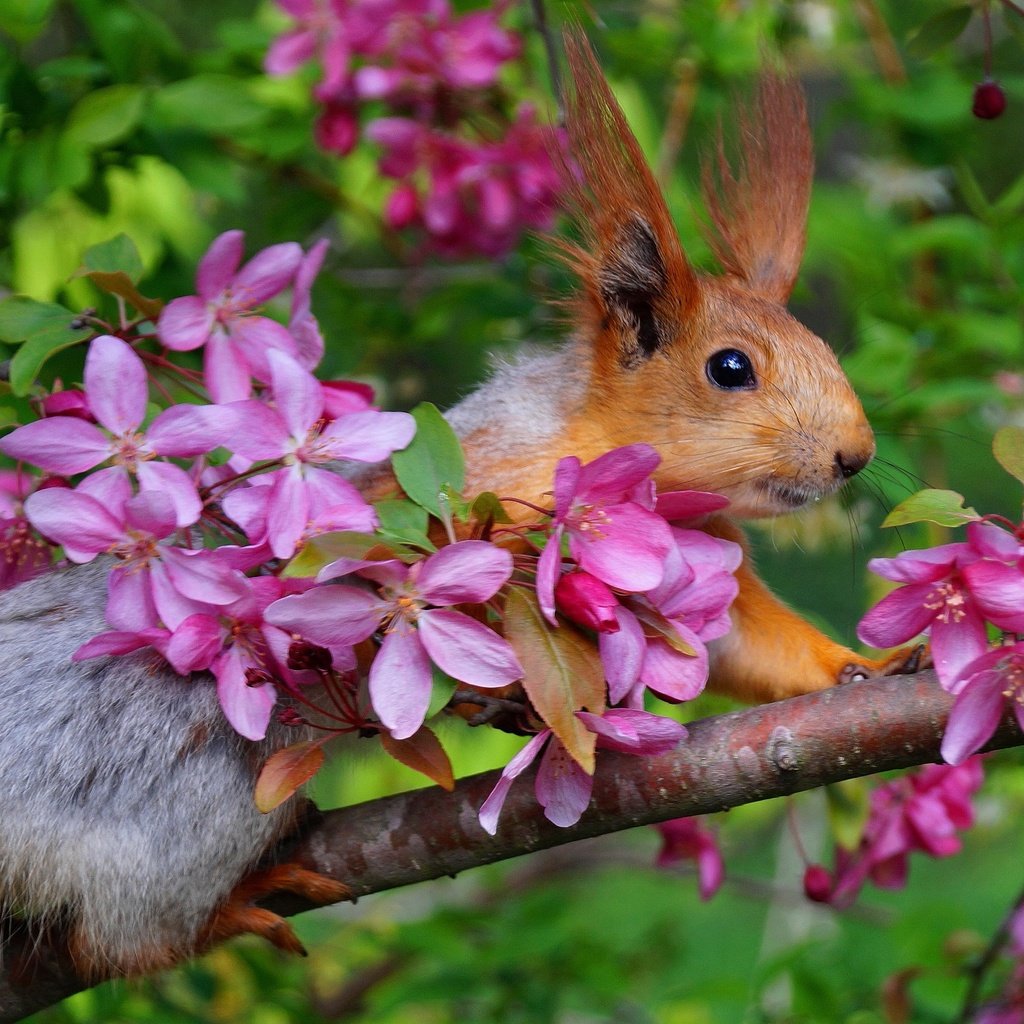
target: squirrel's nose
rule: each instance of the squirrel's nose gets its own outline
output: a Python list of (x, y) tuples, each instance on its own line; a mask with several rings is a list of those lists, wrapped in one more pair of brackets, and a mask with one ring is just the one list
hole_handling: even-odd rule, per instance
[(837, 451), (835, 455), (835, 464), (840, 477), (848, 479), (860, 472), (871, 460), (873, 452), (851, 452)]

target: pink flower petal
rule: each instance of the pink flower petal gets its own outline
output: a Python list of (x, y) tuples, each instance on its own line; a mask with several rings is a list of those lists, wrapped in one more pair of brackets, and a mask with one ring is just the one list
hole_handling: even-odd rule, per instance
[(941, 755), (948, 764), (958, 765), (964, 762), (990, 739), (1001, 721), (1007, 705), (1001, 674), (994, 669), (976, 674), (958, 695), (950, 713), (941, 744)]
[(562, 527), (558, 526), (551, 534), (538, 560), (535, 584), (539, 605), (545, 617), (553, 627), (557, 625), (555, 613), (556, 604), (554, 595), (556, 583), (561, 572), (562, 564), (561, 547)]
[(681, 637), (696, 650), (696, 656), (687, 655), (675, 650), (666, 642), (658, 638), (648, 641), (640, 677), (647, 686), (664, 698), (676, 701), (691, 700), (703, 691), (708, 677), (708, 661), (707, 650), (697, 636), (684, 625), (678, 622), (673, 622)]
[(136, 430), (145, 417), (148, 400), (148, 380), (144, 364), (131, 347), (121, 340), (108, 334), (96, 338), (91, 342), (85, 364), (84, 380), (90, 408), (98, 421), (116, 436)]
[(261, 460), (278, 459), (292, 452), (292, 443), (283, 420), (276, 410), (259, 401), (251, 400), (242, 402), (234, 402), (227, 406), (234, 418), (234, 435), (229, 442), (230, 449), (249, 460)]
[(28, 462), (49, 472), (70, 475), (86, 471), (98, 465), (111, 455), (110, 441), (99, 428), (85, 421), (69, 417), (53, 417), (31, 422), (18, 428), (0, 440), (0, 451), (14, 459)]
[(237, 569), (230, 566), (230, 560), (219, 556), (219, 552), (202, 549), (190, 550), (173, 547), (162, 547), (162, 562), (169, 581), (180, 594), (191, 601), (202, 602), (209, 605), (229, 605), (248, 596), (247, 580)]
[(173, 457), (190, 458), (208, 452), (227, 444), (238, 428), (233, 406), (180, 404), (166, 409), (155, 418), (145, 434), (150, 448), (160, 455)]
[(368, 462), (378, 462), (390, 457), (396, 451), (407, 447), (415, 432), (415, 421), (408, 413), (368, 411), (343, 416), (331, 422), (320, 437), (334, 458)]
[(293, 465), (276, 472), (267, 509), (267, 540), (276, 558), (289, 558), (294, 553), (309, 521), (309, 503), (304, 479), (299, 465)]
[(196, 349), (205, 344), (214, 329), (216, 318), (215, 310), (197, 296), (188, 296), (172, 300), (162, 310), (157, 323), (157, 334), (162, 344), (175, 351), (187, 351)]
[(228, 337), (218, 330), (209, 337), (204, 353), (204, 375), (207, 388), (214, 402), (218, 404), (234, 403), (249, 398), (252, 391), (250, 365)]
[(63, 488), (49, 488), (30, 495), (25, 501), (26, 516), (35, 528), (45, 537), (59, 544), (70, 546), (77, 554), (72, 560), (80, 562), (90, 561), (96, 554), (108, 550), (124, 538), (124, 526), (92, 497)]
[(289, 286), (303, 258), (302, 248), (292, 241), (268, 247), (257, 254), (235, 276), (232, 283), (233, 303), (237, 306), (244, 304), (244, 308), (250, 309), (260, 305)]
[(274, 404), (286, 427), (290, 436), (298, 441), (304, 441), (309, 431), (321, 416), (323, 409), (322, 392), (318, 381), (294, 359), (280, 351), (270, 350), (267, 354), (272, 384)]
[(585, 501), (614, 501), (645, 480), (654, 472), (661, 460), (654, 448), (644, 443), (637, 443), (609, 451), (581, 468), (577, 488), (578, 499)]
[(266, 610), (264, 617), (267, 622), (301, 636), (315, 644), (328, 647), (356, 644), (366, 639), (377, 629), (387, 605), (370, 592), (345, 585), (321, 585), (301, 595), (291, 595), (273, 603)]
[(583, 711), (577, 711), (576, 715), (590, 731), (597, 734), (600, 746), (632, 754), (654, 756), (673, 750), (688, 733), (678, 721), (639, 710), (610, 708), (602, 716)]
[(188, 597), (180, 591), (170, 577), (165, 564), (169, 556), (173, 559), (171, 552), (181, 553), (176, 549), (162, 549), (163, 554), (161, 559), (152, 561), (149, 568), (150, 588), (157, 616), (167, 629), (173, 631), (190, 616), (198, 613), (213, 614), (217, 609), (207, 600), (196, 600)]
[[(191, 526), (199, 520), (203, 506), (192, 480), (184, 470), (174, 464), (155, 460), (138, 463), (137, 473), (142, 494), (160, 494), (166, 497), (174, 511), (174, 526), (181, 527)], [(152, 531), (158, 537), (166, 536), (170, 531), (159, 533)]]
[(934, 588), (932, 582), (905, 585), (886, 596), (863, 617), (858, 625), (857, 634), (862, 642), (880, 648), (892, 647), (906, 642), (919, 635), (930, 625), (936, 614), (935, 610), (927, 607), (925, 603)]
[(647, 642), (641, 626), (633, 612), (621, 606), (616, 611), (616, 617), (620, 627), (617, 632), (601, 634), (599, 638), (599, 651), (609, 689), (610, 703), (617, 704), (623, 700), (638, 680), (643, 663)]
[(577, 823), (589, 804), (593, 785), (593, 778), (580, 767), (556, 738), (552, 738), (541, 760), (535, 783), (535, 790), (538, 801), (544, 808), (545, 816), (556, 826), (569, 827)]
[(954, 693), (958, 692), (964, 678), (964, 670), (976, 659), (982, 656), (987, 650), (987, 635), (984, 619), (969, 600), (961, 609), (963, 618), (949, 622), (940, 617), (934, 621), (931, 631), (931, 652), (936, 672), (944, 689)]
[(964, 567), (962, 573), (974, 599), (984, 616), (1002, 630), (1017, 633), (1024, 633), (1024, 564), (1008, 565), (1001, 561), (982, 559)]
[(655, 588), (663, 579), (665, 562), (674, 545), (668, 525), (663, 519), (637, 505), (631, 503), (605, 508), (606, 517), (597, 530), (570, 530), (570, 550), (580, 566), (612, 587), (632, 592), (642, 592)]
[(581, 470), (581, 462), (576, 456), (569, 456), (559, 460), (556, 466), (554, 477), (553, 493), (556, 507), (556, 520), (562, 520), (568, 513), (572, 502), (578, 488)]
[(427, 558), (423, 564), (417, 582), (417, 589), (425, 600), (436, 605), (449, 605), (461, 603), (482, 603), (490, 600), (511, 576), (513, 565), (511, 553), (488, 542), (469, 540), (444, 547)]
[(151, 591), (150, 570), (136, 566), (116, 566), (110, 572), (107, 579), (107, 602), (105, 612), (106, 621), (116, 630), (136, 632), (157, 627), (158, 617)]
[(223, 648), (225, 637), (224, 632), (218, 620), (212, 616), (202, 613), (197, 613), (186, 618), (173, 633), (167, 645), (166, 656), (173, 668), (180, 674), (185, 675), (210, 668), (214, 660)]
[(72, 663), (93, 658), (128, 654), (152, 645), (157, 635), (166, 636), (165, 630), (144, 630), (139, 632), (129, 631), (110, 631), (97, 635), (78, 648), (71, 657)]
[(936, 582), (950, 575), (953, 567), (962, 557), (971, 553), (968, 545), (964, 543), (954, 543), (929, 549), (906, 551), (893, 558), (872, 558), (868, 563), (869, 570), (891, 581), (915, 584)]
[(450, 609), (431, 609), (420, 614), (418, 624), (422, 643), (430, 657), (443, 671), (457, 680), (484, 687), (503, 686), (522, 678), (523, 670), (508, 642), (486, 626), (464, 614)]
[(430, 664), (416, 631), (400, 620), (394, 629), (387, 634), (370, 667), (369, 680), (369, 692), (372, 705), (382, 722), (396, 739), (405, 739), (414, 734), (422, 724), (429, 706), (432, 692), (432, 674)]
[(301, 29), (288, 32), (272, 41), (264, 60), (264, 67), (268, 75), (277, 76), (289, 74), (313, 58), (317, 50), (317, 35), (312, 31)]
[(298, 355), (296, 343), (286, 328), (270, 318), (259, 316), (246, 316), (234, 320), (230, 323), (229, 332), (231, 343), (244, 358), (252, 375), (262, 382), (270, 382), (271, 372), (268, 357), (270, 351), (280, 351), (294, 358)]
[(497, 784), (481, 806), (478, 815), (481, 826), (491, 835), (496, 835), (498, 819), (512, 784), (533, 762), (546, 741), (553, 735), (549, 730), (544, 730), (532, 738), (506, 765)]
[(249, 686), (246, 676), (247, 662), (236, 645), (220, 656), (213, 665), (213, 671), (216, 677), (218, 697), (225, 715), (232, 727), (243, 737), (253, 740), (260, 740), (264, 738), (277, 697), (275, 688), (271, 682), (256, 686)]
[(171, 498), (157, 489), (142, 492), (126, 501), (124, 505), (125, 523), (127, 528), (149, 534), (157, 538), (167, 537), (176, 527), (175, 507)]
[(242, 259), (244, 251), (244, 232), (236, 229), (227, 231), (216, 237), (199, 263), (196, 280), (199, 296), (206, 301), (218, 300), (228, 288)]
[(657, 514), (670, 521), (686, 520), (701, 518), (729, 506), (729, 500), (721, 495), (710, 492), (696, 491), (677, 491), (658, 494), (655, 509)]

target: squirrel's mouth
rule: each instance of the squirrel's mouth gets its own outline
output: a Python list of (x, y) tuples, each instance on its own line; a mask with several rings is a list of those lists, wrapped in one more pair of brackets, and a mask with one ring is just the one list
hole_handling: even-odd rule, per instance
[(762, 493), (771, 504), (785, 511), (792, 511), (800, 508), (809, 503), (818, 501), (832, 490), (815, 487), (801, 486), (790, 483), (783, 482), (777, 479), (768, 479), (763, 482)]

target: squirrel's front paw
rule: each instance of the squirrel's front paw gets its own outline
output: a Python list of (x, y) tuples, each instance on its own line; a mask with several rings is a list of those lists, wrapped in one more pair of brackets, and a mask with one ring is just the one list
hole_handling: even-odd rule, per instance
[(932, 663), (930, 648), (927, 644), (922, 643), (902, 648), (882, 659), (851, 662), (843, 666), (837, 675), (837, 683), (842, 684), (872, 678), (878, 678), (886, 676), (912, 674), (930, 667)]

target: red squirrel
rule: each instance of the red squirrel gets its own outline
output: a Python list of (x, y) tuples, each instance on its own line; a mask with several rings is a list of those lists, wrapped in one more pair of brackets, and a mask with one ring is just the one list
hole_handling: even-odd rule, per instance
[[(586, 43), (569, 38), (569, 61), (575, 86), (568, 121), (574, 162), (565, 182), (583, 234), (581, 243), (561, 246), (580, 278), (573, 335), (561, 349), (515, 358), (448, 414), (467, 451), (467, 493), (489, 490), (543, 503), (557, 459), (571, 454), (586, 462), (616, 446), (649, 442), (663, 457), (656, 477), (659, 488), (716, 491), (730, 499), (729, 514), (708, 520), (706, 530), (736, 541), (742, 537), (733, 520), (786, 513), (835, 490), (870, 461), (874, 451), (873, 433), (832, 351), (785, 310), (802, 254), (813, 157), (799, 88), (769, 76), (762, 85), (755, 109), (739, 118), (743, 157), (735, 173), (721, 160), (704, 182), (721, 276), (701, 274), (687, 261), (651, 172)], [(286, 863), (259, 873), (256, 868), (295, 825), (290, 806), (262, 816), (251, 797), (257, 772), (269, 754), (301, 737), (275, 723), (258, 745), (234, 735), (221, 713), (211, 680), (186, 680), (146, 655), (70, 663), (75, 648), (101, 630), (106, 566), (94, 564), (48, 574), (0, 596), (0, 640), (5, 654), (0, 692), (0, 920), (59, 926), (79, 970), (92, 976), (141, 973), (173, 963), (233, 934), (253, 930), (284, 946), (296, 945), (285, 922), (250, 902), (276, 888), (293, 888), (323, 903), (343, 896), (344, 887)], [(778, 601), (746, 562), (740, 569), (733, 632), (713, 645), (710, 687), (745, 701), (772, 700), (904, 666), (906, 651), (876, 663), (830, 640)]]

